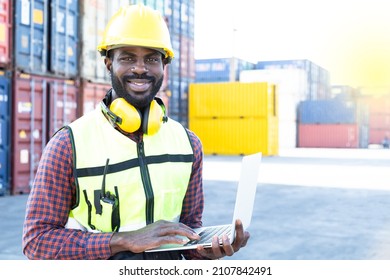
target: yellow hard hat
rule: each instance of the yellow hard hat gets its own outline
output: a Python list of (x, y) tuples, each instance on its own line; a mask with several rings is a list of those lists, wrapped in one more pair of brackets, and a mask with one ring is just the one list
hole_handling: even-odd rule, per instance
[(100, 53), (105, 56), (108, 50), (124, 46), (140, 46), (158, 50), (163, 53), (168, 60), (168, 63), (174, 56), (173, 49), (171, 44), (169, 31), (166, 22), (159, 12), (148, 7), (141, 4), (121, 7), (112, 17), (109, 21), (104, 32), (102, 41), (97, 48)]

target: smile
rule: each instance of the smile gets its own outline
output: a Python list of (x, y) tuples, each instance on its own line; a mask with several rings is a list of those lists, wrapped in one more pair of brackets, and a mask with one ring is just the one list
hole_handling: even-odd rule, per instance
[(135, 92), (143, 92), (148, 90), (151, 86), (151, 81), (147, 80), (137, 81), (131, 80), (127, 82), (131, 90)]

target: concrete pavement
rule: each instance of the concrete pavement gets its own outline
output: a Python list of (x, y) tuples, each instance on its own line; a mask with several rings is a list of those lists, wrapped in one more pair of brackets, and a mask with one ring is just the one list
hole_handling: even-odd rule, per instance
[[(281, 151), (280, 156), (263, 158), (256, 197), (254, 214), (250, 228), (251, 238), (247, 246), (228, 259), (277, 260), (390, 260), (390, 180), (388, 176), (390, 169), (390, 150), (295, 149), (288, 151)], [(204, 178), (205, 198), (204, 225), (216, 223), (229, 223), (231, 220), (241, 157), (229, 156), (206, 156), (204, 164)], [(27, 195), (0, 197), (0, 260), (11, 260), (26, 259), (21, 250), (21, 233)]]

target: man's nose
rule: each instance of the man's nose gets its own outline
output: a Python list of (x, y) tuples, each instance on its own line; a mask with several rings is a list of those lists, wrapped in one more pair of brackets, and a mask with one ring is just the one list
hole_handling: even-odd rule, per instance
[(149, 71), (148, 70), (148, 69), (143, 60), (139, 59), (138, 61), (131, 66), (131, 71), (134, 73), (141, 74)]

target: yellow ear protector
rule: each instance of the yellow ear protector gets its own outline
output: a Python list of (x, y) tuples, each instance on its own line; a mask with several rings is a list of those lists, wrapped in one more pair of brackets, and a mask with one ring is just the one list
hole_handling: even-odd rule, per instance
[(119, 128), (123, 131), (128, 133), (132, 133), (136, 131), (140, 128), (142, 128), (142, 132), (148, 135), (152, 135), (158, 132), (160, 128), (162, 123), (167, 121), (168, 119), (165, 112), (165, 106), (160, 98), (155, 97), (155, 99), (151, 102), (149, 106), (145, 108), (144, 112), (142, 113), (136, 108), (130, 104), (123, 98), (118, 98), (112, 101), (109, 109), (103, 100), (101, 103), (102, 111), (108, 118), (112, 125)]

